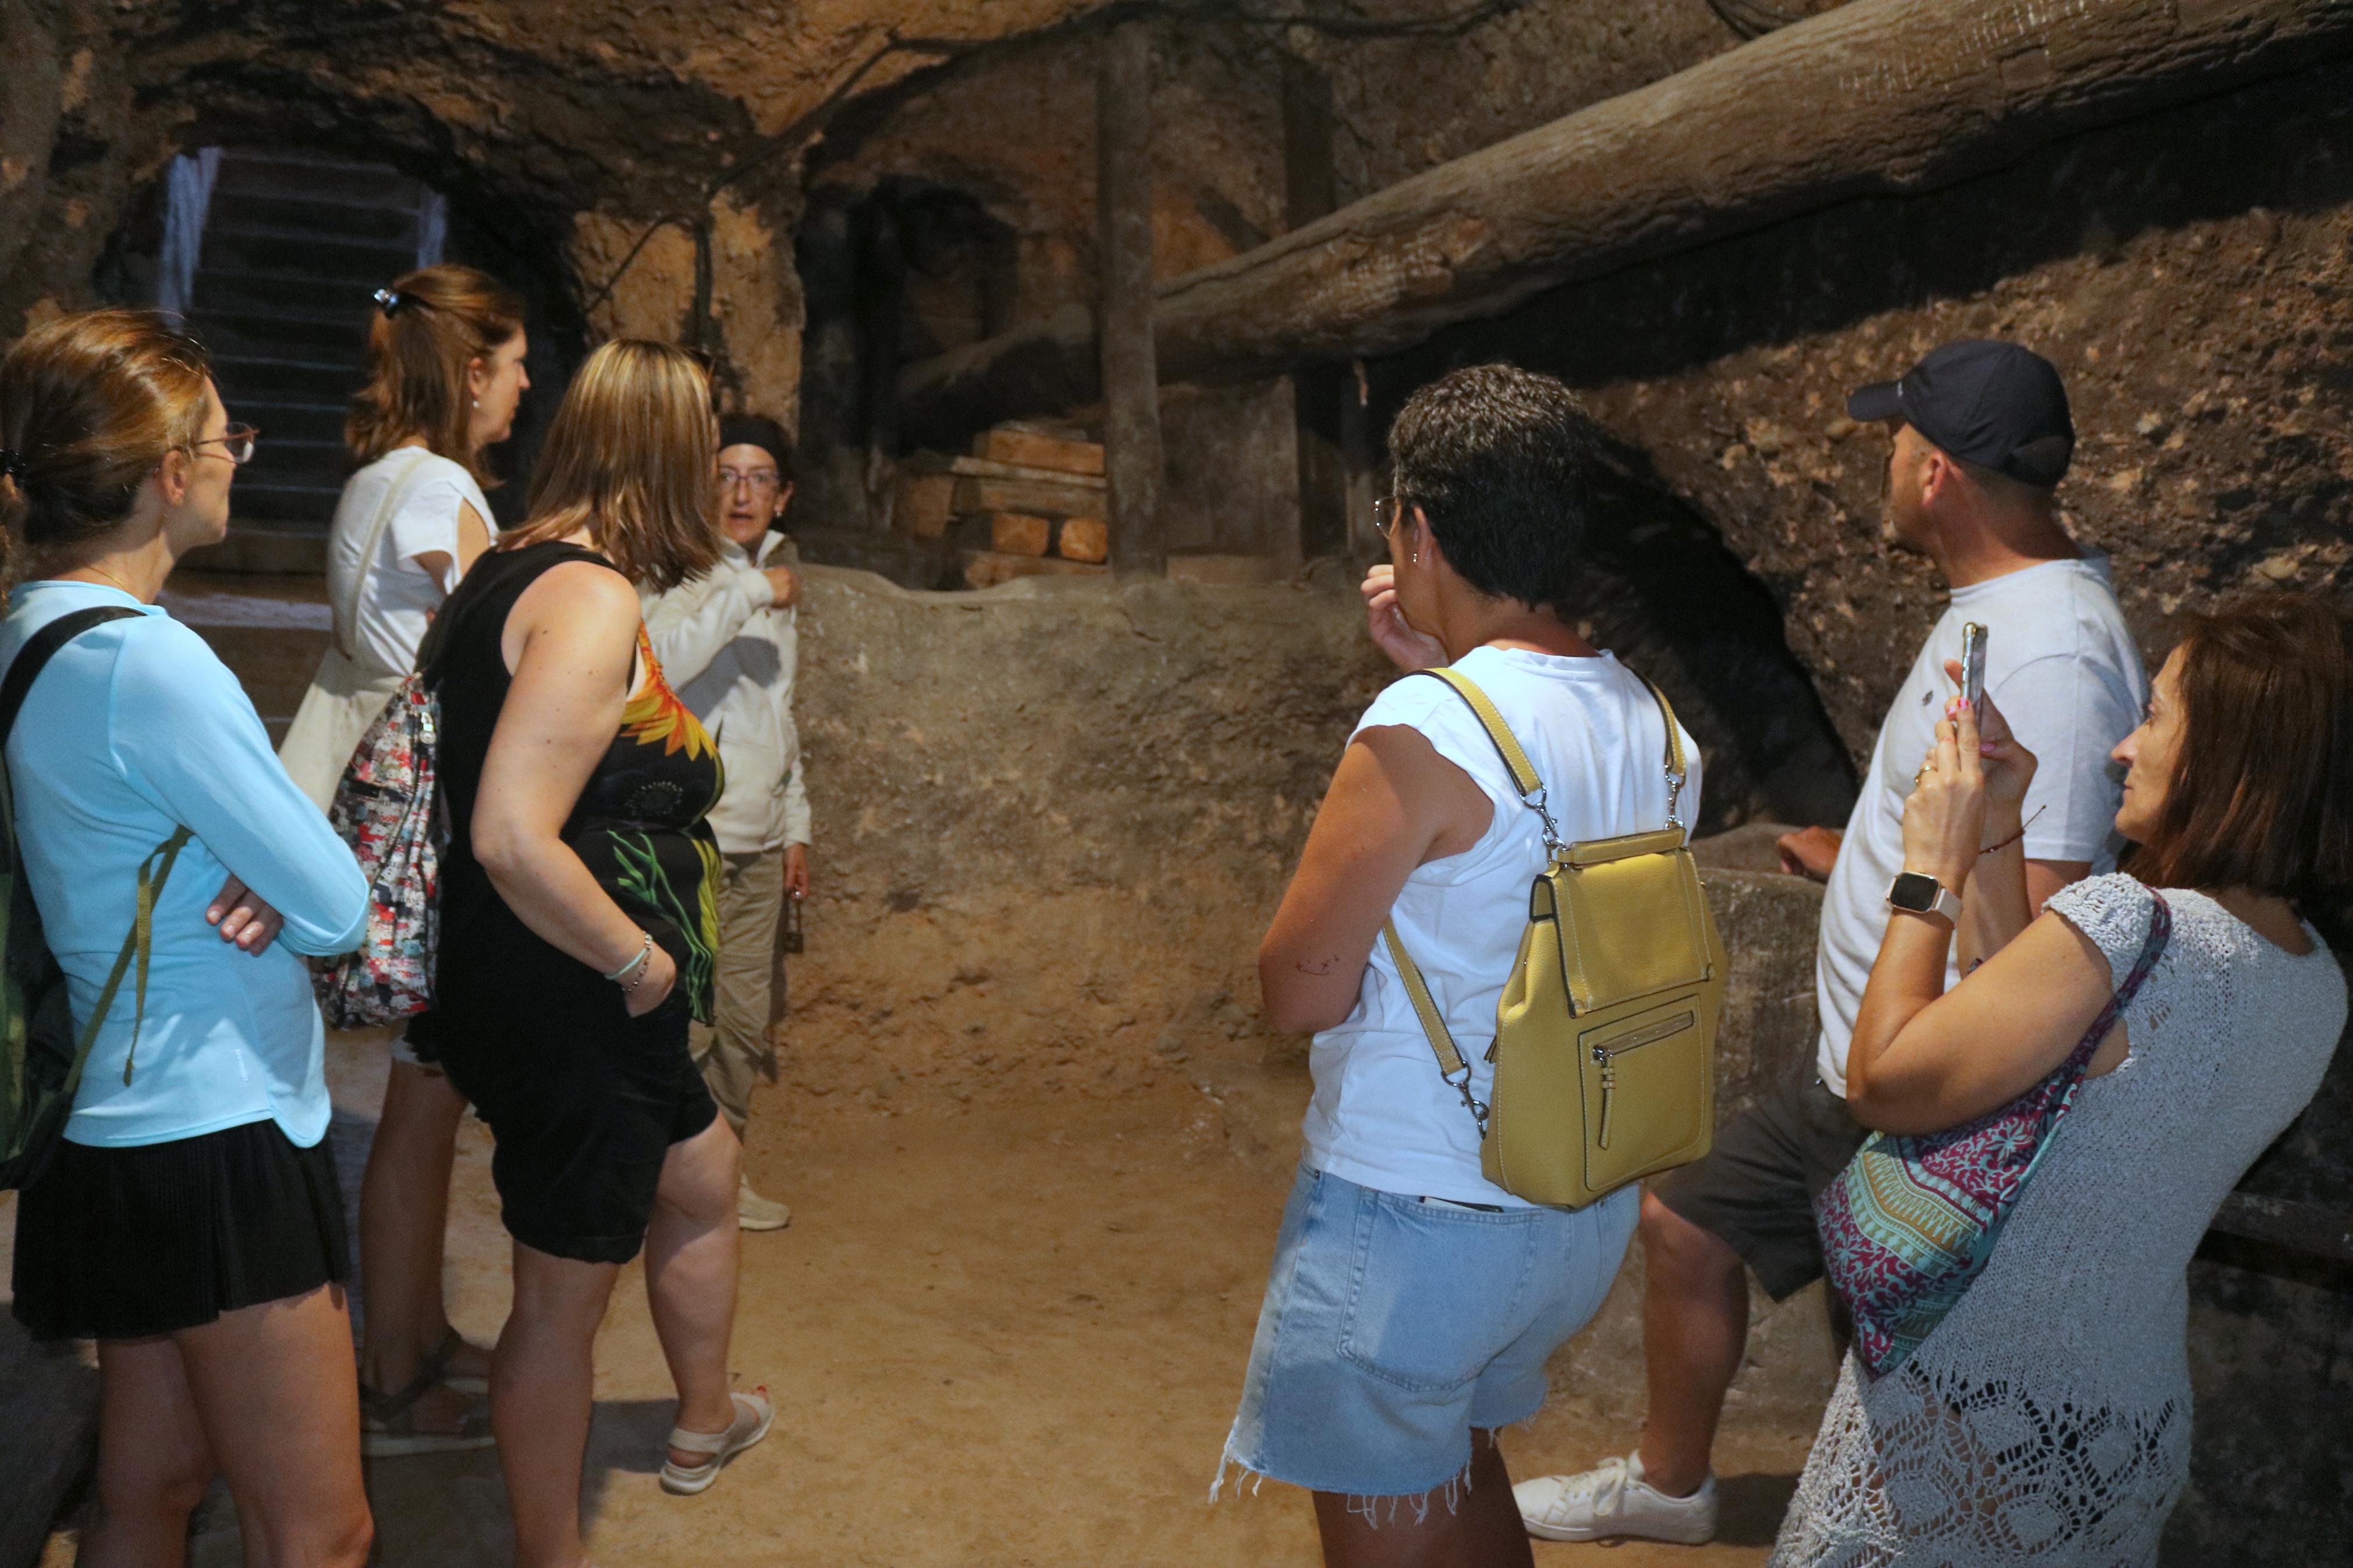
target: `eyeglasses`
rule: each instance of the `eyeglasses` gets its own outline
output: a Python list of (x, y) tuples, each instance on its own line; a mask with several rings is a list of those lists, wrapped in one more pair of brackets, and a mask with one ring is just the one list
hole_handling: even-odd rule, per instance
[(1374, 500), (1372, 510), (1375, 526), (1385, 538), (1392, 537), (1405, 514), (1402, 503), (1394, 496), (1384, 496)]
[(200, 438), (192, 445), (198, 447), (212, 444), (223, 444), (226, 457), (235, 465), (241, 466), (248, 462), (254, 455), (260, 431), (258, 427), (241, 424), (232, 424), (218, 437)]
[(781, 487), (780, 476), (774, 470), (740, 471), (722, 467), (717, 472), (721, 487), (726, 492), (740, 487), (748, 488), (754, 496), (774, 495)]

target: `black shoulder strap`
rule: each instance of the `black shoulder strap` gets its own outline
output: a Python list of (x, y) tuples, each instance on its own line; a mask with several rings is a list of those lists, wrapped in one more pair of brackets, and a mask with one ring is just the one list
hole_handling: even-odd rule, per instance
[(69, 642), (99, 625), (117, 619), (137, 617), (142, 613), (118, 605), (100, 605), (66, 614), (46, 624), (27, 639), (8, 668), (4, 680), (0, 680), (0, 746), (5, 746), (31, 687), (51, 658)]

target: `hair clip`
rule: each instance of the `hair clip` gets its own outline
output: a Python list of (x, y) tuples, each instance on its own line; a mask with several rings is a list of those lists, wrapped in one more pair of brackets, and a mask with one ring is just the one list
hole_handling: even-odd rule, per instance
[(374, 291), (372, 298), (385, 317), (389, 319), (396, 316), (403, 306), (408, 302), (400, 293), (389, 289), (379, 289)]
[(28, 472), (28, 466), (24, 457), (15, 449), (0, 448), (0, 477), (22, 479)]

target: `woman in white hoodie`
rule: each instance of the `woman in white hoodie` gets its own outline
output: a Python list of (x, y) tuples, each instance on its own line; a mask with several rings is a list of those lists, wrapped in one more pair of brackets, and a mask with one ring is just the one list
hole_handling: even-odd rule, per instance
[[(800, 590), (791, 540), (779, 530), (793, 493), (792, 443), (776, 421), (754, 415), (723, 417), (718, 458), (724, 543), (722, 562), (709, 573), (647, 600), (645, 621), (658, 657), (676, 692), (714, 736), (725, 771), (724, 794), (708, 817), (723, 858), (716, 899), (720, 922), (715, 1022), (692, 1026), (690, 1048), (720, 1110), (742, 1138), (755, 1076), (775, 1077), (774, 1034), (785, 1000), (780, 919), (786, 898), (802, 899), (808, 889), (809, 815), (791, 707), (797, 667), (797, 609)], [(745, 1176), (739, 1189), (739, 1221), (745, 1230), (777, 1230), (790, 1222), (787, 1205), (755, 1194)]]

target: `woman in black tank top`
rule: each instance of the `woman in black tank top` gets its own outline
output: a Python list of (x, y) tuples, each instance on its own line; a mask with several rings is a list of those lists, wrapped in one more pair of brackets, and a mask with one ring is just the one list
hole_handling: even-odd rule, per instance
[(701, 1491), (730, 1456), (764, 1436), (773, 1413), (764, 1393), (730, 1394), (727, 1365), (736, 1270), (738, 1147), (688, 1056), (687, 1021), (711, 1010), (715, 846), (702, 820), (723, 784), (712, 738), (667, 686), (638, 616), (637, 585), (669, 586), (716, 560), (715, 432), (704, 375), (681, 350), (619, 341), (592, 353), (567, 393), (539, 460), (529, 521), (480, 561), (443, 607), (419, 663), (440, 704), (437, 760), (452, 831), (442, 873), (433, 1041), (442, 1065), (493, 1131), (493, 1178), (514, 1247), (515, 1305), (497, 1351), (491, 1405), (522, 1562), (579, 1563), (578, 1489), (593, 1389), (593, 1342), (618, 1268), (653, 1237), (646, 1279), (652, 1316), (681, 1395), (662, 1482), (671, 1491)]

